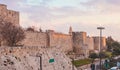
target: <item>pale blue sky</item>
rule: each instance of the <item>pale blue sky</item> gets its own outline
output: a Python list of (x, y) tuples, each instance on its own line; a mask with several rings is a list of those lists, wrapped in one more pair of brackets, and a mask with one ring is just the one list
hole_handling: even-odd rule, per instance
[(72, 26), (74, 31), (85, 31), (91, 36), (95, 36), (99, 35), (99, 31), (97, 30), (97, 26), (103, 26), (106, 28), (103, 33), (104, 36), (112, 36), (117, 40), (119, 40), (120, 38), (119, 33), (120, 35), (119, 29), (120, 31), (120, 0), (0, 0), (0, 3), (5, 4), (7, 5), (9, 9), (12, 9), (20, 12), (20, 23), (22, 27), (25, 27), (34, 26), (38, 28), (40, 28), (40, 27), (44, 30), (48, 29), (52, 29), (58, 32), (60, 32), (67, 33), (69, 30), (69, 26)]

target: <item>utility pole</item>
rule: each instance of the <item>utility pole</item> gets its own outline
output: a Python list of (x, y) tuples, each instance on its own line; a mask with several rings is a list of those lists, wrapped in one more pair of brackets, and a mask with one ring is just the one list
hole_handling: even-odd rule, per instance
[(102, 69), (101, 65), (102, 67), (101, 62), (102, 58), (101, 60), (101, 54), (102, 42), (102, 30), (106, 28), (103, 27), (98, 27), (96, 28), (100, 30), (100, 43), (99, 52), (100, 64), (100, 70), (102, 70)]
[(69, 54), (73, 56), (69, 57), (72, 59), (72, 70), (74, 70), (74, 63), (73, 65), (74, 61), (74, 55), (76, 54)]
[[(74, 65), (72, 63), (72, 70), (74, 70)], [(74, 58), (72, 58), (72, 62), (74, 63)]]

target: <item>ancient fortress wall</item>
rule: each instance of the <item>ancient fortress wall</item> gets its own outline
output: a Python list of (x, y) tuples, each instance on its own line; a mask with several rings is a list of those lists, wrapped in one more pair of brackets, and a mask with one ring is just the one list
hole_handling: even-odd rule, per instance
[(62, 51), (71, 51), (72, 49), (72, 40), (70, 35), (59, 33), (51, 33), (50, 38), (50, 46), (54, 46), (58, 47), (62, 49)]
[[(99, 50), (100, 48), (100, 37), (93, 37), (94, 41), (94, 48), (95, 50)], [(105, 49), (106, 47), (106, 38), (104, 37), (102, 37), (102, 44), (101, 42), (102, 46), (101, 49)]]
[(47, 33), (43, 32), (38, 32), (26, 31), (25, 33), (26, 37), (22, 43), (24, 46), (40, 46), (44, 47), (48, 46), (48, 38)]
[[(70, 27), (69, 34), (64, 34), (56, 32), (53, 31), (55, 30), (49, 30), (45, 32), (35, 32), (37, 31), (32, 32), (28, 31), (30, 32), (26, 31), (28, 32), (25, 31), (26, 37), (24, 40), (25, 41), (20, 42), (25, 46), (34, 46), (49, 47), (56, 47), (62, 49), (60, 50), (67, 52), (65, 51), (70, 51), (75, 50), (77, 54), (78, 53), (83, 54), (85, 50), (99, 50), (99, 37), (95, 37), (91, 38), (92, 37), (87, 37), (87, 33), (85, 32), (74, 32), (72, 31), (72, 27)], [(0, 19), (3, 19), (5, 21), (10, 22), (17, 26), (21, 26), (19, 24), (19, 12), (11, 10), (8, 10), (6, 5), (2, 4), (0, 4)], [(103, 37), (102, 40), (102, 45), (103, 49), (106, 48), (106, 38)]]
[(0, 4), (0, 19), (4, 20), (5, 21), (10, 22), (17, 26), (21, 26), (19, 24), (19, 12), (11, 10), (8, 10), (6, 5), (2, 4)]
[(27, 31), (25, 32), (26, 36), (26, 37), (22, 43), (24, 46), (34, 46), (49, 47), (55, 47), (59, 48), (63, 51), (65, 52), (73, 50), (72, 49), (72, 40), (70, 35), (66, 35), (66, 34), (51, 32), (53, 33), (49, 32), (37, 32)]
[(102, 37), (102, 45), (103, 49), (104, 49), (108, 48), (106, 46), (106, 38), (104, 37)]
[(91, 37), (87, 37), (86, 43), (88, 46), (89, 51), (90, 50), (94, 50), (94, 39)]
[(99, 50), (100, 48), (99, 49), (100, 45), (100, 41), (99, 37), (93, 37), (94, 41), (94, 50)]
[(85, 43), (86, 45), (86, 39), (87, 35), (86, 37), (86, 32), (73, 32), (72, 35), (73, 42), (73, 46), (76, 52), (76, 53), (80, 53), (81, 54), (84, 50), (83, 51), (84, 47)]

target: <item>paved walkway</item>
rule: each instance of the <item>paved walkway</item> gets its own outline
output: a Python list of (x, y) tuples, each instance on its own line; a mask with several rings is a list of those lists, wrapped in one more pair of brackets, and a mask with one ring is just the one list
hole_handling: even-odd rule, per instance
[[(90, 68), (90, 64), (89, 64), (76, 68), (79, 70), (92, 70)], [(95, 62), (96, 67), (97, 65), (99, 65), (99, 60)], [(120, 56), (116, 56), (116, 57), (113, 58), (116, 59), (120, 58)], [(105, 60), (106, 59), (102, 59), (102, 64)], [(95, 68), (97, 69), (95, 70), (99, 70), (98, 67)], [(119, 70), (120, 70), (120, 69), (119, 68)]]

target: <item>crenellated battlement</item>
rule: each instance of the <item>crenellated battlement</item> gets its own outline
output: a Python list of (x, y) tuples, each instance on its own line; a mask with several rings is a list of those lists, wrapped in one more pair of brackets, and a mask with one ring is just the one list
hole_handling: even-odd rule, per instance
[[(79, 54), (86, 55), (88, 54), (89, 50), (99, 50), (99, 37), (88, 37), (86, 32), (83, 31), (77, 32), (72, 31), (72, 27), (70, 27), (69, 32), (68, 34), (67, 34), (56, 32), (53, 30), (46, 30), (46, 32), (42, 32), (42, 28), (40, 32), (36, 31), (25, 31), (26, 38), (21, 42), (22, 45), (27, 46), (39, 46), (48, 47), (46, 48), (51, 47), (55, 47), (59, 48), (64, 52), (74, 51)], [(2, 4), (0, 4), (0, 18), (1, 18), (5, 21), (10, 22), (17, 26), (21, 26), (19, 24), (19, 12), (11, 10), (8, 10), (6, 5)], [(102, 42), (104, 49), (106, 46), (106, 38), (103, 38)]]
[(5, 8), (7, 8), (7, 5), (3, 4), (0, 4), (0, 7)]

